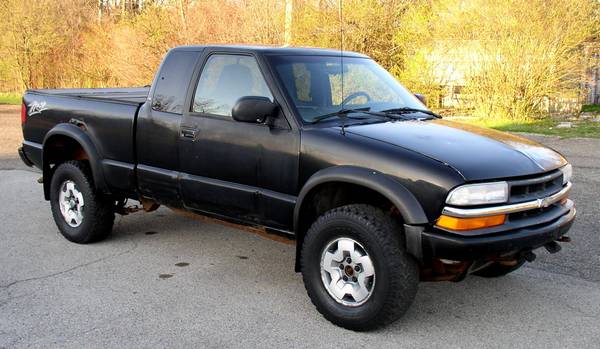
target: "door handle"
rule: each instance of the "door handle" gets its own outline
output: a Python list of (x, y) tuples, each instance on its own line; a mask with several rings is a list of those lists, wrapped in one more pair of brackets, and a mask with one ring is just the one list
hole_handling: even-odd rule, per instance
[(196, 129), (189, 129), (185, 128), (181, 130), (181, 133), (182, 137), (188, 138), (195, 139), (197, 131)]

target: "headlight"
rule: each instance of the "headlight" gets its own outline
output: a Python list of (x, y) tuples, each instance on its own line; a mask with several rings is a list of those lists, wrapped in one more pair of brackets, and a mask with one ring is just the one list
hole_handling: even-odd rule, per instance
[(573, 173), (572, 166), (571, 164), (567, 164), (560, 169), (563, 175), (563, 185), (564, 185), (570, 181)]
[(481, 205), (499, 203), (503, 203), (508, 201), (508, 186), (507, 182), (494, 182), (492, 183), (470, 184), (457, 187), (451, 191), (446, 200), (446, 203), (452, 205), (464, 206), (473, 205)]

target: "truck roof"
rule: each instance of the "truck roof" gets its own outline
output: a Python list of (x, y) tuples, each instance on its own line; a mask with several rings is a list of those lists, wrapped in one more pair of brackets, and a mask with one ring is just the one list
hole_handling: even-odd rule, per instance
[(267, 55), (306, 55), (329, 56), (338, 56), (342, 53), (344, 57), (349, 57), (370, 58), (363, 54), (351, 51), (341, 51), (338, 49), (329, 49), (305, 47), (288, 47), (266, 46), (233, 45), (192, 45), (190, 46), (179, 46), (172, 49), (172, 50), (181, 51), (185, 50), (196, 51), (207, 48), (213, 49), (232, 50), (252, 52)]

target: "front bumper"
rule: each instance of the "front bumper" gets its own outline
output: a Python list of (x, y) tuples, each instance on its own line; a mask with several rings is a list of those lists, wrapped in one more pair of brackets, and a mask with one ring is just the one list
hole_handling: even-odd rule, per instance
[(464, 234), (460, 235), (434, 228), (422, 231), (421, 240), (423, 258), (437, 258), (461, 261), (471, 261), (490, 258), (515, 252), (534, 250), (556, 240), (567, 233), (571, 227), (576, 216), (576, 208), (571, 204), (566, 213), (551, 221), (511, 230), (497, 231), (491, 234), (480, 235), (476, 234), (470, 235)]

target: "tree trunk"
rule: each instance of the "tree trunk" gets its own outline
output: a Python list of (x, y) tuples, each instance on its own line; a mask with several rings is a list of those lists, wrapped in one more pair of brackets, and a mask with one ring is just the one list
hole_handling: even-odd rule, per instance
[(293, 5), (293, 0), (286, 0), (285, 11), (285, 25), (284, 42), (284, 46), (290, 46), (292, 43), (292, 39)]

